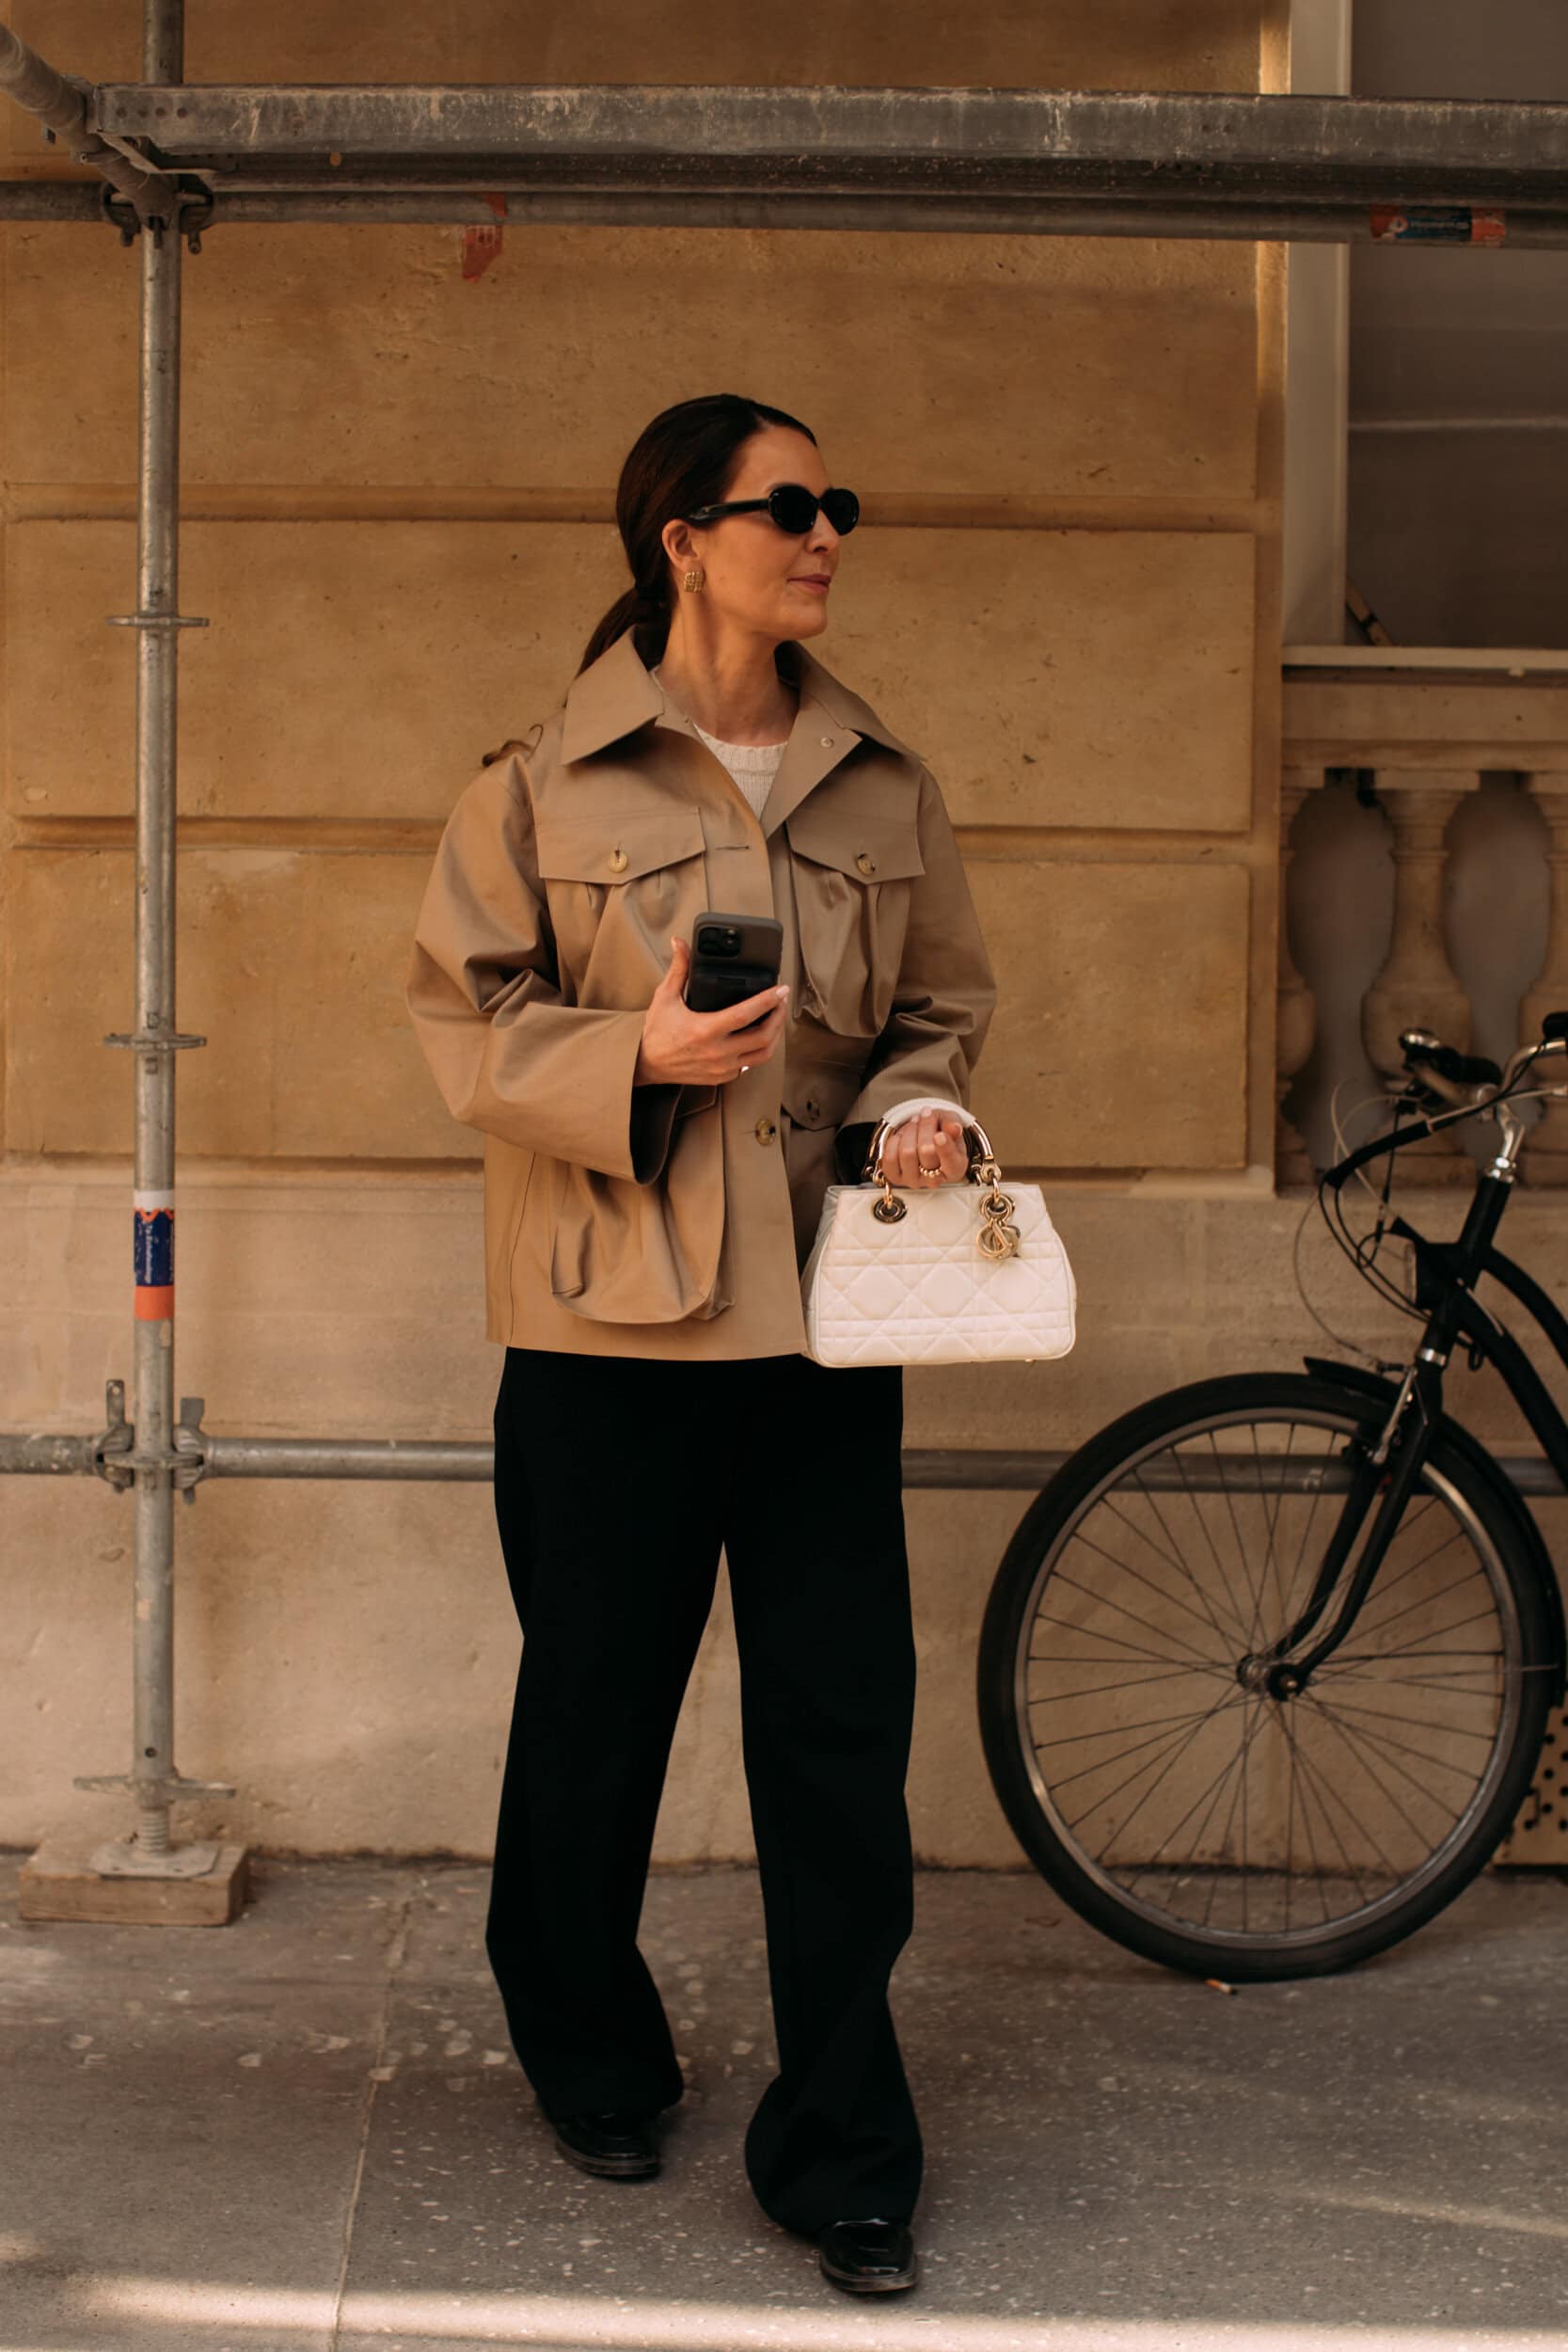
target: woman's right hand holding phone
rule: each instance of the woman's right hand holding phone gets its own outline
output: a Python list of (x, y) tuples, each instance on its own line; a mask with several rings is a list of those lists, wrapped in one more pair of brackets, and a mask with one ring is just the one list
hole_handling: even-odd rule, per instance
[(690, 944), (679, 937), (672, 938), (673, 960), (647, 1009), (633, 1084), (670, 1083), (704, 1085), (728, 1084), (741, 1070), (771, 1059), (783, 1034), (787, 1006), (788, 983), (771, 986), (730, 1008), (708, 1013), (693, 1012), (683, 1000), (690, 961)]

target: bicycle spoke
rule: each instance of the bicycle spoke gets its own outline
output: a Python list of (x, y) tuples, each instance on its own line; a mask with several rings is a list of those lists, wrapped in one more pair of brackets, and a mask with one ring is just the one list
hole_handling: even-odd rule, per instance
[[(1206, 1724), (1241, 1695), (1233, 1688), (1198, 1720), (1185, 1736), (1171, 1742), (1171, 1756), (1156, 1780), (1138, 1801), (1132, 1811), (1118, 1826), (1122, 1834), (1155, 1789), (1163, 1781), (1176, 1755), (1190, 1744)], [(1087, 1807), (1078, 1820), (1084, 1820), (1099, 1806), (1109, 1804), (1116, 1795), (1143, 1771), (1148, 1769), (1146, 1764), (1115, 1788)], [(1077, 1821), (1071, 1821), (1069, 1826), (1076, 1829)]]
[[(1095, 1637), (1162, 1666), (1166, 1662), (1163, 1654), (1148, 1650), (1097, 1629)], [(1037, 1622), (1054, 1624), (1070, 1632), (1082, 1633), (1086, 1629), (1072, 1621), (1056, 1617), (1043, 1611), (1037, 1613)], [(1116, 1663), (1115, 1660), (1095, 1658), (1092, 1654), (1088, 1659), (1080, 1659), (1072, 1662)], [(1188, 1671), (1221, 1672), (1225, 1670), (1200, 1663), (1196, 1668), (1189, 1667)]]
[[(1373, 1654), (1377, 1657), (1392, 1659), (1422, 1656), (1446, 1658), (1489, 1656), (1497, 1653), (1481, 1651), (1425, 1650), (1410, 1645), (1396, 1645), (1390, 1649)], [(1448, 1633), (1458, 1631), (1495, 1613), (1486, 1608), (1448, 1627), (1436, 1629), (1430, 1638), (1435, 1641)]]
[[(1262, 1495), (1263, 1514), (1267, 1534), (1264, 1563), (1259, 1577), (1260, 1593), (1266, 1586), (1269, 1567), (1273, 1564), (1276, 1588), (1281, 1590), (1282, 1605), (1283, 1597), (1275, 1541), (1279, 1516), (1284, 1501), (1283, 1479), (1294, 1436), (1294, 1423), (1289, 1426), (1283, 1455), (1279, 1456), (1279, 1484), (1276, 1487), (1275, 1511), (1271, 1517), (1267, 1507), (1266, 1491)], [(1257, 1425), (1253, 1424), (1250, 1431), (1254, 1454), (1261, 1479), (1263, 1458), (1258, 1441)], [(1244, 1832), (1243, 1828), (1243, 1867), (1244, 1864)]]
[(1449, 1738), (1472, 1740), (1490, 1744), (1490, 1734), (1466, 1730), (1463, 1726), (1432, 1719), (1406, 1716), (1389, 1709), (1370, 1708), (1365, 1705), (1339, 1699), (1340, 1711), (1363, 1715), (1396, 1724), (1406, 1730), (1432, 1730)]
[[(1260, 1591), (1253, 1587), (1247, 1565), (1247, 1548), (1242, 1536), (1236, 1515), (1233, 1493), (1227, 1485), (1222, 1490), (1235, 1537), (1243, 1573), (1252, 1605), (1250, 1646), (1255, 1649), (1259, 1646), (1258, 1629), (1260, 1613)], [(1210, 1443), (1216, 1468), (1221, 1464), (1221, 1457), (1211, 1432)]]
[[(1283, 1630), (1287, 1630), (1293, 1626), (1297, 1613), (1292, 1609), (1291, 1602), (1305, 1558), (1312, 1526), (1323, 1491), (1321, 1487), (1312, 1496), (1295, 1562), (1292, 1567), (1286, 1603)], [(1324, 1459), (1332, 1449), (1327, 1449), (1324, 1455)]]
[(1364, 1620), (1359, 1613), (1356, 1620), (1357, 1628), (1364, 1636), (1378, 1635), (1388, 1626), (1398, 1622), (1420, 1608), (1433, 1606), (1473, 1578), (1474, 1569), (1468, 1569), (1436, 1594), (1421, 1596), (1402, 1608), (1376, 1620)]
[[(1081, 1593), (1098, 1605), (1108, 1605), (1130, 1621), (1139, 1625), (1157, 1638), (1162, 1638), (1162, 1629), (1137, 1612), (1104, 1593), (1081, 1583), (1058, 1565), (1053, 1573), (1053, 1581), (1063, 1583), (1070, 1589)], [(1184, 1654), (1199, 1663), (1208, 1663), (1201, 1653), (1186, 1645)]]
[[(1338, 1847), (1347, 1874), (1353, 1881), (1362, 1899), (1366, 1899), (1364, 1885), (1359, 1869), (1352, 1860), (1329, 1808), (1316, 1766), (1310, 1763), (1295, 1736), (1293, 1726), (1284, 1722), (1285, 1735), (1301, 1771), (1304, 1793), (1309, 1788), (1316, 1799), (1325, 1827)], [(1366, 1835), (1348, 1804), (1340, 1798), (1340, 1802), (1354, 1826), (1362, 1836)]]
[[(1335, 1683), (1371, 1684), (1379, 1689), (1404, 1688), (1451, 1693), (1464, 1696), (1487, 1697), (1496, 1695), (1496, 1677), (1489, 1677), (1486, 1688), (1466, 1689), (1463, 1687), (1464, 1677), (1476, 1675), (1480, 1669), (1467, 1666), (1451, 1676), (1437, 1677), (1412, 1676), (1360, 1674), (1340, 1671), (1336, 1653), (1315, 1670), (1314, 1680), (1321, 1682), (1330, 1678)], [(1500, 1653), (1490, 1653), (1495, 1658), (1500, 1659)]]
[[(1370, 1597), (1385, 1600), (1413, 1573), (1429, 1564), (1453, 1544), (1464, 1540), (1457, 1530), (1433, 1549), (1410, 1563), (1386, 1583), (1381, 1565), (1375, 1578)], [(1410, 1532), (1410, 1520), (1402, 1520), (1398, 1533), (1402, 1538)]]
[[(1241, 1634), (1239, 1626), (1234, 1635), (1226, 1633), (1210, 1604), (1205, 1588), (1179, 1558), (1165, 1554), (1138, 1530), (1132, 1529), (1159, 1558), (1167, 1559), (1178, 1574), (1185, 1577), (1203, 1604), (1203, 1613), (1212, 1629), (1227, 1647)], [(1141, 1471), (1135, 1470), (1133, 1474), (1140, 1493), (1149, 1508), (1168, 1544), (1174, 1547), (1175, 1539), (1154, 1494), (1144, 1486)], [(1132, 1526), (1107, 1496), (1101, 1498), (1101, 1506)]]
[(1238, 1603), (1205, 1516), (1191, 1486), (1186, 1459), (1179, 1446), (1172, 1449), (1170, 1457), (1180, 1473), (1184, 1497), (1193, 1508), (1202, 1529), (1217, 1571), (1226, 1588), (1227, 1601), (1238, 1626), (1244, 1626), (1245, 1618)]
[(1082, 1744), (1086, 1740), (1104, 1738), (1126, 1732), (1166, 1727), (1177, 1723), (1192, 1721), (1192, 1710), (1183, 1710), (1181, 1714), (1153, 1719), (1129, 1724), (1108, 1724), (1098, 1730), (1062, 1735), (1056, 1739), (1035, 1742), (1037, 1754), (1054, 1746)]
[[(1222, 1850), (1228, 1841), (1231, 1825), (1234, 1820), (1238, 1795), (1242, 1798), (1243, 1812), (1243, 1859), (1241, 1878), (1243, 1899), (1243, 1927), (1245, 1931), (1247, 1876), (1246, 1872), (1244, 1820), (1245, 1812), (1246, 1764), (1261, 1720), (1262, 1710), (1259, 1706), (1255, 1710), (1238, 1752), (1236, 1770), (1236, 1786), (1232, 1792), (1229, 1811), (1221, 1842)], [(1209, 1900), (1205, 1915), (1205, 1925), (1212, 1924), (1213, 1901), (1219, 1886), (1219, 1873), (1211, 1874)]]
[[(1285, 1850), (1286, 1867), (1286, 1902), (1285, 1933), (1290, 1932), (1290, 1897), (1292, 1881), (1291, 1863), (1294, 1850), (1293, 1822), (1298, 1781), (1305, 1781), (1290, 1722), (1282, 1714), (1280, 1728), (1290, 1761), (1288, 1826)], [(1312, 1880), (1318, 1889), (1320, 1908), (1323, 1921), (1328, 1919), (1326, 1874), (1321, 1866), (1303, 1784), (1301, 1795), (1301, 1817), (1312, 1863)]]
[[(1189, 1678), (1194, 1670), (1186, 1665), (1162, 1673), (1153, 1673), (1129, 1677), (1118, 1682), (1100, 1684), (1063, 1693), (1051, 1693), (1025, 1701), (1029, 1707), (1073, 1704), (1085, 1698), (1124, 1690), (1145, 1690), (1161, 1681)], [(1109, 1661), (1077, 1661), (1058, 1658), (1048, 1662), (1060, 1666)], [(1047, 1662), (1031, 1652), (1025, 1663)]]
[(1102, 1560), (1144, 1584), (1161, 1599), (1181, 1610), (1205, 1629), (1219, 1634), (1223, 1645), (1229, 1647), (1229, 1641), (1212, 1615), (1204, 1616), (1177, 1596), (1167, 1593), (1126, 1561), (1109, 1551), (1081, 1531), (1074, 1532), (1074, 1545), (1095, 1553)]
[[(1215, 1811), (1231, 1773), (1243, 1764), (1250, 1746), (1250, 1740), (1238, 1751), (1238, 1756), (1227, 1760), (1161, 1842), (1148, 1861), (1138, 1867), (1123, 1883), (1129, 1890), (1153, 1872), (1172, 1839), (1183, 1830), (1206, 1797), (1208, 1801), (1203, 1816), (1190, 1841), (1196, 1851), (1200, 1851)], [(1211, 1908), (1216, 1873), (1211, 1868)], [(1183, 1866), (1191, 1875), (1194, 1865)]]
[(1206, 1791), (1202, 1791), (1155, 1850), (1148, 1862), (1139, 1867), (1125, 1883), (1131, 1888), (1156, 1867), (1171, 1840), (1183, 1829), (1207, 1793), (1210, 1800), (1202, 1820), (1194, 1833), (1191, 1842), (1196, 1851), (1200, 1851), (1231, 1766), (1227, 1762), (1214, 1776)]
[[(1380, 1778), (1370, 1762), (1362, 1762), (1361, 1769), (1400, 1817), (1418, 1843), (1424, 1836), (1416, 1826), (1395, 1794)], [(1335, 1719), (1333, 1711), (1317, 1699), (1314, 1692), (1308, 1690), (1300, 1694), (1319, 1707), (1320, 1711), (1354, 1756), (1355, 1753), (1348, 1736)], [(1402, 1776), (1412, 1781), (1412, 1786), (1418, 1786), (1407, 1772)], [(1450, 1820), (1458, 1820), (1458, 1815), (1450, 1815)]]
[[(1449, 1814), (1450, 1822), (1460, 1820), (1463, 1809), (1451, 1810), (1434, 1793), (1399, 1762), (1398, 1757), (1392, 1751), (1402, 1747), (1403, 1752), (1440, 1768), (1474, 1785), (1474, 1776), (1438, 1757), (1425, 1756), (1424, 1752), (1392, 1740), (1385, 1734), (1362, 1730), (1357, 1736), (1377, 1749), (1387, 1751), (1386, 1760), (1391, 1769), (1401, 1773), (1419, 1794)], [(1347, 1740), (1349, 1737), (1338, 1710), (1328, 1708), (1320, 1698), (1315, 1702)]]

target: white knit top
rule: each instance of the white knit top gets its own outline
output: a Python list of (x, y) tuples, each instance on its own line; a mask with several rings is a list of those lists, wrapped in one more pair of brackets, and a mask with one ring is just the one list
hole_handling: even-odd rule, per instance
[[(759, 818), (788, 739), (766, 745), (735, 744), (707, 733), (692, 719), (690, 723), (704, 742), (714, 752)], [(673, 701), (661, 676), (661, 665), (657, 665), (648, 673)]]

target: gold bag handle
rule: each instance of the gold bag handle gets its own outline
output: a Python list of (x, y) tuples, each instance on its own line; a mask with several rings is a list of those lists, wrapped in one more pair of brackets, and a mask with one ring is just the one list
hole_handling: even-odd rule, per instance
[[(980, 1204), (980, 1219), (975, 1244), (982, 1254), (999, 1262), (1019, 1252), (1022, 1237), (1010, 1220), (1015, 1203), (1001, 1188), (1002, 1175), (989, 1137), (977, 1120), (965, 1116), (964, 1133), (978, 1139), (979, 1155), (972, 1150), (964, 1181), (990, 1187)], [(870, 1141), (862, 1180), (881, 1184), (881, 1197), (872, 1204), (871, 1216), (881, 1224), (895, 1224), (907, 1215), (907, 1206), (881, 1168), (881, 1152), (888, 1129), (886, 1117), (879, 1120)]]

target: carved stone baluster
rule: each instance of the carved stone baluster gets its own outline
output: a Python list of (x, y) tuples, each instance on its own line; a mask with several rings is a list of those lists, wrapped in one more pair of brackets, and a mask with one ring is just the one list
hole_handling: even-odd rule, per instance
[[(1375, 1067), (1387, 1074), (1403, 1070), (1399, 1033), (1413, 1025), (1428, 1029), (1460, 1051), (1468, 1050), (1471, 1021), (1469, 999), (1449, 962), (1444, 943), (1443, 902), (1448, 823), (1466, 793), (1480, 789), (1480, 773), (1469, 770), (1378, 770), (1377, 795), (1390, 820), (1394, 871), (1394, 908), (1390, 954), (1362, 1003), (1362, 1030), (1367, 1051)], [(1450, 1129), (1402, 1152), (1401, 1158), (1410, 1174), (1425, 1181), (1471, 1180), (1474, 1165)]]
[[(1549, 838), (1546, 861), (1550, 873), (1550, 899), (1546, 950), (1541, 972), (1520, 1004), (1521, 1042), (1539, 1041), (1542, 1022), (1546, 1013), (1568, 1009), (1568, 771), (1527, 771), (1524, 782), (1547, 824)], [(1568, 1102), (1547, 1101), (1540, 1122), (1532, 1131), (1520, 1164), (1525, 1180), (1537, 1185), (1568, 1182)], [(1560, 1084), (1568, 1075), (1568, 1064), (1555, 1057), (1540, 1069), (1543, 1083)]]
[(1294, 851), (1291, 837), (1293, 820), (1307, 796), (1323, 787), (1323, 770), (1317, 767), (1288, 767), (1282, 771), (1280, 815), (1280, 853), (1276, 1012), (1276, 1112), (1275, 1162), (1276, 1183), (1308, 1183), (1313, 1175), (1310, 1156), (1300, 1135), (1285, 1118), (1282, 1105), (1292, 1081), (1310, 1055), (1316, 1033), (1316, 1007), (1313, 993), (1293, 962), (1289, 946), (1290, 876)]

